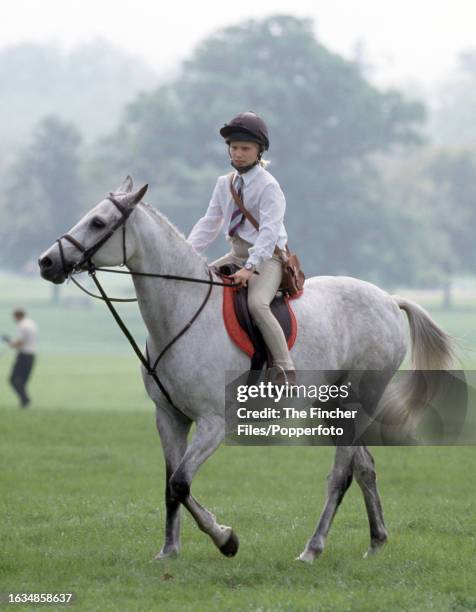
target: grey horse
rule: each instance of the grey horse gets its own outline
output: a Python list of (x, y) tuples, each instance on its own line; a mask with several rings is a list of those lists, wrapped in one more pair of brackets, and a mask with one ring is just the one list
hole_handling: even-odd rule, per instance
[[(145, 386), (156, 407), (156, 422), (162, 445), (166, 468), (165, 502), (166, 508), (165, 541), (156, 559), (164, 559), (178, 554), (180, 547), (180, 509), (183, 504), (203, 532), (207, 533), (223, 554), (233, 557), (238, 549), (238, 539), (231, 527), (218, 523), (214, 515), (191, 495), (192, 480), (198, 469), (222, 442), (225, 434), (225, 371), (246, 371), (249, 367), (249, 358), (235, 346), (228, 336), (222, 320), (222, 288), (214, 287), (209, 300), (198, 318), (160, 362), (160, 379), (180, 411), (172, 407), (146, 370), (141, 368)], [(444, 369), (450, 367), (452, 352), (451, 340), (421, 307), (408, 300), (390, 295), (372, 284), (352, 278), (326, 276), (306, 279), (304, 294), (292, 304), (300, 329), (291, 355), (298, 370), (381, 370), (385, 386), (402, 363), (408, 344), (404, 311), (408, 316), (414, 369)], [(74, 271), (87, 268), (83, 252), (99, 244), (91, 259), (96, 266), (116, 266), (124, 261), (131, 271), (176, 274), (206, 280), (210, 279), (207, 261), (193, 249), (181, 233), (156, 209), (141, 201), (148, 186), (133, 191), (132, 180), (128, 176), (123, 184), (93, 208), (69, 231), (68, 238), (55, 243), (39, 257), (42, 278), (60, 284)], [(333, 518), (354, 476), (363, 493), (370, 527), (370, 546), (366, 554), (377, 552), (387, 539), (373, 458), (366, 446), (338, 446), (328, 482), (327, 497), (315, 531), (297, 559), (311, 563), (322, 552)], [(198, 309), (210, 286), (160, 278), (134, 276), (133, 280), (141, 314), (148, 331), (148, 351), (152, 362)], [(114, 231), (124, 221), (124, 210), (127, 214), (126, 232)], [(415, 399), (410, 392), (405, 398), (409, 412)], [(188, 435), (193, 422), (197, 427), (189, 442)]]

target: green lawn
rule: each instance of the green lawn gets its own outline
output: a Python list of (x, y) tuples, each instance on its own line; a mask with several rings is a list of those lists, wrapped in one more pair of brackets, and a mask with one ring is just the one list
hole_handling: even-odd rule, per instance
[(183, 529), (183, 550), (180, 559), (154, 563), (153, 556), (160, 548), (163, 532), (164, 508), (163, 503), (164, 471), (152, 411), (82, 411), (79, 406), (76, 410), (33, 409), (26, 411), (2, 410), (1, 485), (1, 537), (0, 591), (74, 592), (80, 610), (474, 610), (476, 606), (475, 568), (475, 448), (375, 448), (381, 493), (391, 541), (379, 557), (365, 561), (361, 558), (369, 540), (363, 502), (357, 487), (352, 485), (338, 514), (324, 554), (311, 568), (293, 561), (313, 529), (323, 503), (326, 474), (332, 459), (332, 448), (281, 448), (222, 447), (201, 471), (194, 484), (194, 494), (240, 534), (241, 548), (235, 559), (225, 559), (186, 514)]
[[(126, 356), (102, 355), (72, 355), (62, 356), (40, 355), (37, 360), (29, 389), (36, 410), (75, 411), (79, 410), (86, 411), (153, 411), (153, 406), (144, 389), (137, 359), (134, 355)], [(6, 383), (10, 361), (6, 356), (0, 363), (0, 378), (2, 389), (0, 400), (0, 412), (3, 408), (10, 409), (18, 404), (12, 390)]]
[[(233, 525), (242, 544), (236, 559), (224, 559), (188, 516), (184, 514), (182, 555), (176, 560), (159, 563), (152, 560), (162, 544), (164, 516), (164, 471), (159, 441), (155, 430), (153, 408), (144, 391), (135, 357), (101, 303), (86, 306), (74, 300), (76, 289), (66, 287), (67, 307), (50, 307), (45, 284), (0, 275), (0, 330), (11, 332), (10, 308), (24, 304), (41, 326), (41, 350), (31, 388), (34, 404), (30, 411), (18, 411), (15, 398), (5, 382), (13, 355), (4, 350), (0, 357), (0, 492), (0, 594), (9, 591), (47, 592), (75, 591), (77, 609), (84, 610), (408, 610), (476, 610), (475, 563), (476, 541), (476, 447), (376, 448), (374, 452), (390, 541), (386, 549), (376, 559), (362, 560), (369, 539), (363, 499), (354, 483), (337, 515), (324, 555), (309, 568), (293, 561), (314, 529), (324, 500), (326, 479), (333, 455), (332, 448), (284, 447), (221, 447), (202, 469), (194, 482), (194, 493), (223, 523)], [(431, 307), (434, 318), (465, 343), (464, 366), (470, 369), (476, 362), (476, 306), (464, 303), (449, 312)], [(144, 331), (134, 306), (123, 309), (139, 339)], [(121, 284), (113, 288), (125, 292)]]

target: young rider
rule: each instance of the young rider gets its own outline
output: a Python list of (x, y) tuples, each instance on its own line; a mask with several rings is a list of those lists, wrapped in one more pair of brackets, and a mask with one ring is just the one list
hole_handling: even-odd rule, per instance
[(232, 178), (234, 188), (241, 196), (245, 207), (255, 218), (260, 226), (258, 232), (244, 215), (234, 201), (230, 189), (230, 175), (219, 176), (206, 213), (193, 227), (188, 240), (200, 254), (215, 240), (222, 227), (231, 247), (230, 253), (210, 264), (216, 267), (232, 263), (242, 268), (231, 277), (234, 281), (248, 288), (248, 304), (250, 312), (264, 339), (273, 359), (274, 378), (277, 383), (295, 380), (294, 366), (282, 328), (272, 313), (270, 305), (281, 283), (282, 273), (282, 262), (274, 252), (276, 246), (283, 250), (287, 241), (287, 234), (284, 226), (285, 198), (277, 180), (266, 169), (261, 155), (269, 148), (268, 128), (262, 118), (252, 112), (246, 112), (238, 115), (220, 129), (220, 133), (228, 146), (228, 153), (235, 172)]

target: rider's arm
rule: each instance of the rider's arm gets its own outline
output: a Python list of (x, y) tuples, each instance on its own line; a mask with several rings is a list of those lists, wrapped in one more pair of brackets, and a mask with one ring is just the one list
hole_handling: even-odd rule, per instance
[(223, 208), (222, 204), (223, 194), (223, 190), (222, 179), (227, 177), (220, 177), (218, 180), (212, 195), (209, 205), (205, 214), (193, 227), (187, 239), (190, 242), (197, 252), (201, 253), (215, 240), (223, 224)]
[(258, 236), (253, 247), (250, 247), (249, 252), (248, 262), (256, 266), (272, 257), (276, 246), (283, 223), (286, 204), (283, 192), (277, 183), (272, 183), (266, 186), (260, 198), (259, 207), (259, 229)]

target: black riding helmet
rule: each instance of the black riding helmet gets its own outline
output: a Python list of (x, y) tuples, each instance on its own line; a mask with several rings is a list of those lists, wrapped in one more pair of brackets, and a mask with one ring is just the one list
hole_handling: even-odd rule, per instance
[(233, 141), (250, 141), (255, 142), (261, 145), (264, 151), (269, 150), (269, 141), (268, 130), (265, 122), (255, 112), (249, 111), (238, 115), (220, 129), (220, 134), (225, 140), (228, 145)]

